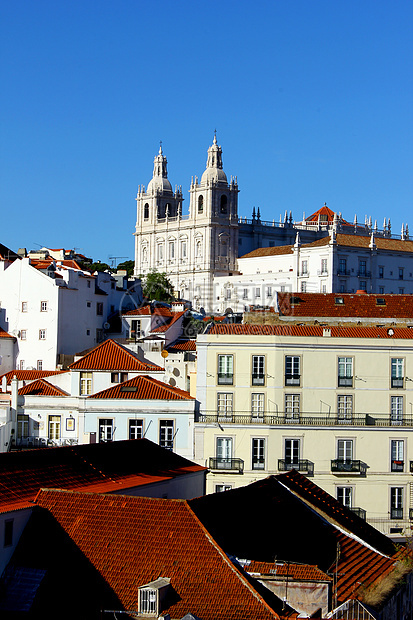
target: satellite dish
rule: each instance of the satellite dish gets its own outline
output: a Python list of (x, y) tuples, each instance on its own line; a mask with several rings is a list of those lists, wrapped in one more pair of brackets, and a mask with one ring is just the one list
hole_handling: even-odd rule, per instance
[(166, 370), (168, 373), (172, 373), (173, 371), (173, 367), (172, 365), (168, 365), (167, 367), (166, 365)]
[(110, 329), (110, 324), (109, 322), (105, 322), (103, 325), (103, 329), (107, 330)]

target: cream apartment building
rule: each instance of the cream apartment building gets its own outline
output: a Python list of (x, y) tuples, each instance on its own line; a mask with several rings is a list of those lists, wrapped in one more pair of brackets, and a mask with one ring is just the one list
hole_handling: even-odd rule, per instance
[(218, 325), (198, 338), (197, 398), (201, 404), (195, 431), (195, 459), (209, 467), (207, 492), (222, 491), (244, 485), (266, 476), (294, 468), (309, 476), (320, 486), (383, 532), (394, 536), (410, 534), (413, 512), (413, 332), (410, 328), (304, 325)]

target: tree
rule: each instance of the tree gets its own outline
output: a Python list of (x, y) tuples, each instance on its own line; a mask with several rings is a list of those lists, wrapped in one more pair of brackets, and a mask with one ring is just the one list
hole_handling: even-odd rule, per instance
[(82, 269), (91, 272), (89, 273), (108, 271), (112, 272), (114, 270), (107, 264), (99, 261), (91, 263), (82, 263), (81, 261), (77, 261), (79, 265)]
[(127, 276), (132, 276), (134, 272), (134, 262), (133, 260), (129, 260), (123, 262), (118, 265), (117, 270), (126, 270), (127, 272)]
[(166, 273), (157, 272), (156, 270), (152, 270), (145, 276), (140, 276), (142, 283), (142, 288), (144, 297), (149, 300), (154, 300), (168, 302), (172, 301), (174, 299), (173, 292), (173, 285), (167, 277)]

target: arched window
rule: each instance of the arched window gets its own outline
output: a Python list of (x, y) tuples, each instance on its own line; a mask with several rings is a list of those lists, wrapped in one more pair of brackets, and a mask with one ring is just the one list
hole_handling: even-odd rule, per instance
[(222, 195), (221, 197), (220, 206), (220, 210), (221, 214), (226, 214), (227, 212), (227, 197), (226, 195)]
[(195, 246), (195, 256), (197, 257), (201, 257), (202, 255), (202, 244), (201, 240), (197, 240)]
[(146, 263), (148, 258), (147, 252), (147, 248), (145, 245), (142, 249), (142, 262)]
[(147, 202), (144, 206), (144, 220), (148, 220), (149, 218), (149, 205)]
[(227, 238), (223, 237), (225, 238), (221, 238), (220, 243), (220, 254), (222, 257), (226, 257), (228, 255), (228, 251)]
[(198, 213), (202, 213), (203, 211), (203, 197), (201, 194), (198, 199)]

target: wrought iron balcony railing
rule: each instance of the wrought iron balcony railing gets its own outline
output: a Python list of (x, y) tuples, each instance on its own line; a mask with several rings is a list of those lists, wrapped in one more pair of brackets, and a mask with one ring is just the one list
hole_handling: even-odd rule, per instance
[[(219, 412), (213, 411), (202, 414), (198, 414), (197, 422), (201, 423), (212, 424), (216, 423), (243, 425), (258, 424), (262, 425), (277, 426), (288, 424), (294, 424), (307, 427), (333, 427), (338, 426), (361, 427), (369, 427), (373, 426), (380, 427), (402, 426), (408, 428), (413, 428), (413, 414), (407, 414), (400, 418), (393, 418), (387, 414), (374, 412), (370, 413), (354, 413), (350, 416), (344, 418), (341, 414), (333, 413), (323, 415), (318, 412), (302, 412), (294, 414), (287, 412), (276, 412), (272, 413), (264, 412)], [(409, 470), (413, 473), (413, 469)]]
[(218, 384), (221, 385), (232, 385), (233, 383), (233, 373), (218, 373)]
[(228, 472), (233, 471), (231, 472), (243, 473), (244, 467), (244, 460), (237, 458), (229, 458), (209, 457), (209, 469), (214, 470), (224, 470)]
[(261, 385), (261, 386), (265, 385), (265, 374), (261, 373), (253, 373), (252, 376), (252, 385)]
[(391, 471), (394, 472), (403, 472), (404, 470), (404, 461), (400, 460), (392, 460), (391, 463)]
[(287, 471), (296, 470), (301, 473), (305, 473), (311, 477), (314, 473), (314, 463), (308, 460), (304, 460), (290, 461), (286, 459), (278, 459), (278, 471)]
[(332, 473), (343, 473), (348, 474), (352, 473), (354, 474), (365, 475), (367, 470), (367, 464), (359, 460), (347, 459), (335, 459), (331, 461), (331, 469)]
[(364, 520), (366, 520), (366, 511), (363, 509), (359, 507), (354, 507), (350, 508), (351, 511)]

